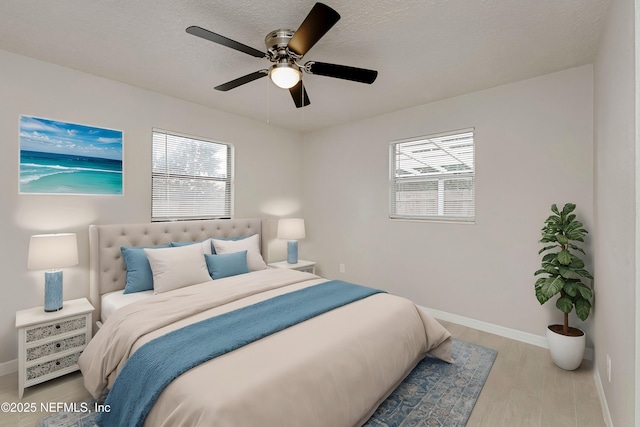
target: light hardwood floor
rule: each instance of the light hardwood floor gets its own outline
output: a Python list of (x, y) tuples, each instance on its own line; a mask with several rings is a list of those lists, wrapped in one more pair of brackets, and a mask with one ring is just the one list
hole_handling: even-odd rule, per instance
[(440, 321), (456, 338), (498, 350), (498, 355), (468, 422), (466, 427), (604, 427), (605, 425), (593, 375), (592, 362), (584, 360), (580, 368), (575, 371), (564, 371), (553, 364), (548, 349), (542, 348), (444, 321)]
[[(498, 355), (485, 385), (471, 415), (467, 427), (605, 427), (594, 381), (591, 362), (585, 360), (578, 370), (570, 372), (556, 368), (549, 356), (548, 350), (448, 322), (440, 321), (454, 337), (498, 350)], [(39, 411), (40, 402), (79, 402), (91, 396), (84, 389), (81, 374), (75, 373), (26, 389), (22, 401), (18, 400), (17, 385), (17, 373), (0, 377), (0, 402), (34, 402), (39, 406), (36, 413), (0, 413), (0, 427), (34, 427), (45, 413)]]

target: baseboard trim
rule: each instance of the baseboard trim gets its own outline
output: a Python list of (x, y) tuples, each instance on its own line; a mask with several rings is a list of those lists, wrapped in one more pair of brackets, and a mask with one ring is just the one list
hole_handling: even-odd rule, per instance
[(607, 427), (613, 427), (613, 424), (610, 412), (608, 406), (602, 383), (597, 364), (594, 364), (594, 379), (597, 393), (601, 404), (601, 408), (604, 420)]
[[(438, 310), (421, 306), (419, 307), (436, 318), (493, 334), (544, 348), (548, 348), (547, 340), (545, 336), (541, 336), (517, 330), (470, 318)], [(593, 360), (594, 352), (592, 348), (586, 348), (584, 358), (588, 360)]]
[(14, 373), (18, 371), (18, 359), (14, 359), (6, 362), (0, 363), (0, 376), (8, 375)]

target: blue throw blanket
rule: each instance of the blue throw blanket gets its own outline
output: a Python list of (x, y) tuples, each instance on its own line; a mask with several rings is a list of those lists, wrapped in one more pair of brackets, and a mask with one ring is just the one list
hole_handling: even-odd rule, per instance
[(276, 297), (184, 327), (153, 340), (142, 346), (128, 359), (104, 402), (111, 412), (101, 412), (95, 420), (100, 427), (142, 426), (150, 410), (161, 393), (170, 382), (193, 367), (274, 333), (334, 309), (383, 291), (340, 281), (330, 281)]

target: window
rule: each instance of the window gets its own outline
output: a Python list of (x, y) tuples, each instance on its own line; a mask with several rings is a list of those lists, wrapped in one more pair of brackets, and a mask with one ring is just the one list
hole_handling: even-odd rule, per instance
[(458, 131), (394, 142), (390, 146), (390, 219), (425, 219), (473, 222), (475, 217), (474, 148), (474, 129)]
[(233, 184), (233, 148), (232, 144), (215, 142), (160, 130), (153, 128), (152, 147), (152, 221), (158, 221), (213, 218), (228, 218), (232, 216)]

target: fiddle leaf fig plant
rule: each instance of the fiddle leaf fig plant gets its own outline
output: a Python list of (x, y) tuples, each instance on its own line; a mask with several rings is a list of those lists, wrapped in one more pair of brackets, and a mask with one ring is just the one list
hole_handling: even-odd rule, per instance
[(586, 254), (575, 242), (584, 242), (584, 237), (588, 232), (573, 212), (577, 208), (575, 204), (567, 203), (560, 212), (554, 203), (551, 207), (552, 214), (548, 217), (542, 230), (542, 238), (538, 241), (546, 245), (539, 251), (539, 255), (545, 253), (542, 259), (541, 268), (535, 272), (533, 276), (540, 276), (535, 283), (535, 296), (542, 305), (559, 293), (559, 297), (556, 301), (556, 307), (564, 313), (564, 321), (562, 333), (567, 336), (569, 332), (568, 318), (571, 311), (575, 308), (577, 317), (583, 321), (588, 318), (591, 308), (590, 300), (593, 296), (593, 290), (581, 280), (594, 278), (585, 268), (585, 263), (576, 253)]

